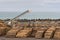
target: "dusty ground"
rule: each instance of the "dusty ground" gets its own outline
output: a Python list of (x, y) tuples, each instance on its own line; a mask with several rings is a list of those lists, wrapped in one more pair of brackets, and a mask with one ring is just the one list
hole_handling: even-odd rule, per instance
[(42, 39), (30, 38), (12, 38), (0, 37), (0, 40), (60, 40), (60, 39)]

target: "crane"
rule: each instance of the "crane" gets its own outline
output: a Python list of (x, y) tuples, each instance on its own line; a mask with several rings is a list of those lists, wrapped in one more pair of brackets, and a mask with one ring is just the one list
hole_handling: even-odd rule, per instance
[(31, 12), (31, 10), (27, 10), (25, 11), (19, 15), (10, 20), (9, 19), (8, 25), (12, 26), (13, 25), (13, 21), (18, 18), (22, 16), (27, 13)]

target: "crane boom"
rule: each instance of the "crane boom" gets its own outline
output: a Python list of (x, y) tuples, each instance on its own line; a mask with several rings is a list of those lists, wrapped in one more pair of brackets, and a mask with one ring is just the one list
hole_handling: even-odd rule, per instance
[(25, 11), (19, 15), (13, 18), (12, 20), (13, 20), (21, 16), (22, 16), (27, 13), (31, 11), (29, 10), (27, 10)]
[(18, 17), (22, 16), (27, 13), (31, 11), (29, 10), (27, 10), (25, 11), (19, 15), (15, 17), (8, 22), (8, 25), (13, 25), (13, 20), (17, 19)]

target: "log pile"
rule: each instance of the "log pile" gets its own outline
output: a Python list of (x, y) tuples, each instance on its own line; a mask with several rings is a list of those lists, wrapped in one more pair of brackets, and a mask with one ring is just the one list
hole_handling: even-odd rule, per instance
[(25, 38), (31, 35), (32, 29), (33, 28), (25, 28), (25, 29), (18, 32), (16, 36), (16, 37), (21, 38)]
[(53, 27), (49, 28), (46, 32), (45, 31), (44, 38), (48, 38), (48, 39), (52, 38), (54, 33), (56, 29), (55, 27)]
[(44, 34), (47, 29), (48, 28), (44, 29), (46, 28), (41, 28), (38, 30), (37, 31), (35, 35), (35, 38), (43, 38), (44, 36)]
[(33, 27), (33, 30), (31, 36), (34, 37), (35, 37), (35, 35), (38, 29), (39, 31), (40, 27)]
[(60, 39), (60, 28), (56, 28), (55, 35), (54, 33), (54, 38), (56, 38)]
[(22, 28), (13, 28), (7, 32), (6, 37), (16, 37), (17, 32), (20, 30), (22, 30)]
[(0, 35), (5, 35), (8, 30), (10, 30), (10, 27), (5, 24), (3, 20), (1, 21), (0, 19)]
[(3, 35), (5, 35), (6, 31), (6, 28), (4, 27), (0, 27), (0, 36)]

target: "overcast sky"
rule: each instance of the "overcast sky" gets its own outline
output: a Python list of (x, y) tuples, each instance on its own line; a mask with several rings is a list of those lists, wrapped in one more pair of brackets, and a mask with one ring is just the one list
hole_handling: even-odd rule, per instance
[(44, 11), (48, 12), (52, 12), (50, 11), (55, 12), (60, 12), (60, 0), (0, 0), (0, 11), (23, 11), (28, 9), (32, 9), (33, 12), (42, 12), (40, 11), (44, 12), (42, 11), (46, 12)]

